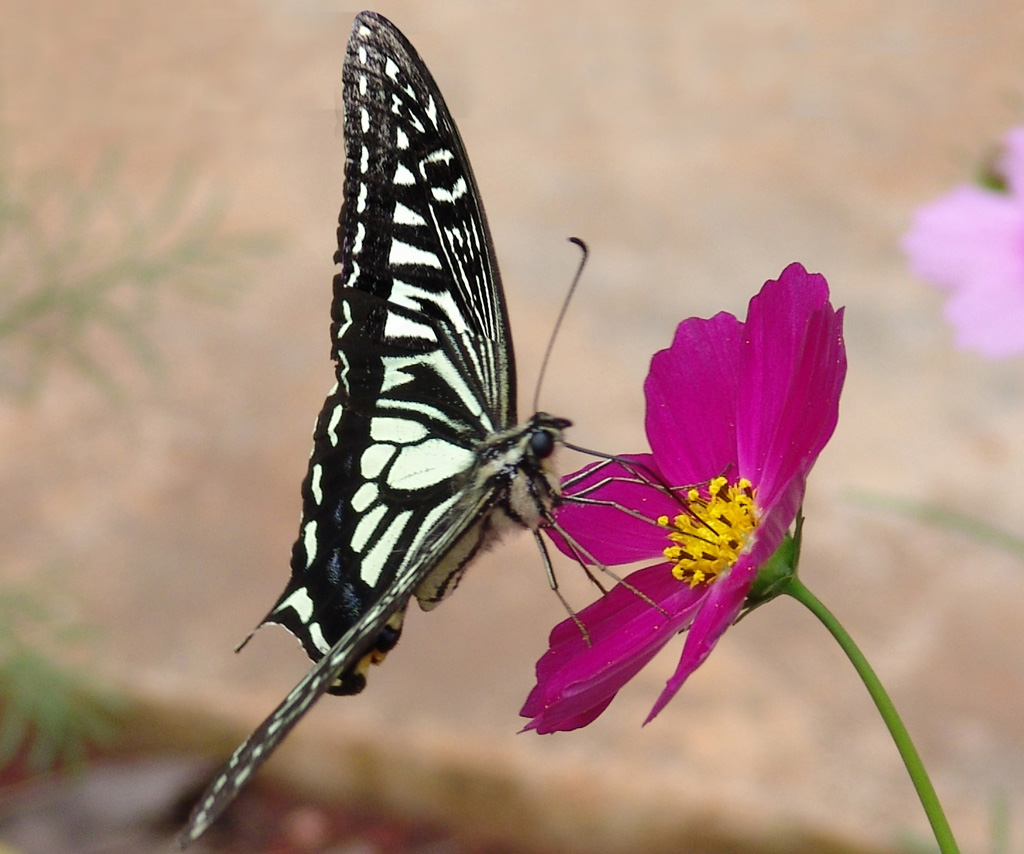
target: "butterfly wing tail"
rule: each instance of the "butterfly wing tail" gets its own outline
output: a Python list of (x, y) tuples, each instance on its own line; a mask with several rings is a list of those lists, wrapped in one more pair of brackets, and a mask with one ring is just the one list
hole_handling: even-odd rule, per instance
[(377, 604), (365, 623), (352, 628), (335, 645), (303, 678), (271, 714), (235, 751), (199, 799), (177, 841), (180, 848), (185, 848), (203, 834), (233, 800), (252, 775), (270, 756), (278, 745), (313, 704), (331, 688), (341, 674), (353, 666), (362, 656), (394, 612), (403, 606), (410, 593), (403, 588), (392, 591)]

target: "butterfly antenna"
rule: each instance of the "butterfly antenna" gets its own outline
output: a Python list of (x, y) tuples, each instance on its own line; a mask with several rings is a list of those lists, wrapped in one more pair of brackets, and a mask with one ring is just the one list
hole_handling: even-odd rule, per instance
[(581, 238), (571, 237), (567, 239), (581, 249), (581, 256), (579, 264), (569, 289), (564, 299), (548, 342), (541, 365), (535, 389), (532, 407), (534, 412), (538, 411), (540, 392), (554, 344), (571, 300), (579, 282), (589, 255), (589, 250), (586, 244)]

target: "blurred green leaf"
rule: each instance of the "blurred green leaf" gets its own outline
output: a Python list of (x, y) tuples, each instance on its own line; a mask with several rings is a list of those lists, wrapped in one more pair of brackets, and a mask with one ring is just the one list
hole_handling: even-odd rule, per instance
[[(170, 297), (225, 303), (240, 287), (246, 265), (280, 244), (267, 234), (229, 233), (225, 227), (227, 205), (221, 195), (205, 186), (192, 167), (180, 165), (157, 194), (144, 202), (124, 183), (121, 157), (111, 151), (100, 158), (87, 180), (76, 179), (61, 168), (45, 168), (28, 175), (16, 174), (7, 159), (6, 131), (0, 124), (0, 393), (31, 396), (57, 366), (67, 367), (110, 394), (118, 396), (126, 367), (138, 366), (150, 371), (161, 365), (154, 324)], [(34, 771), (83, 762), (90, 746), (108, 743), (116, 731), (119, 700), (89, 684), (80, 652), (93, 630), (61, 614), (54, 585), (42, 591), (12, 586), (0, 589), (0, 766), (18, 758)]]
[(1024, 538), (1015, 533), (992, 524), (988, 521), (965, 515), (931, 503), (865, 491), (855, 491), (850, 494), (854, 502), (866, 507), (882, 511), (889, 511), (945, 530), (966, 536), (976, 542), (985, 544), (1024, 559)]
[(63, 621), (37, 596), (23, 589), (0, 590), (0, 767), (23, 755), (30, 771), (43, 771), (59, 766), (75, 766), (84, 761), (89, 747), (107, 745), (114, 737), (120, 703), (115, 697), (90, 685), (81, 669), (55, 663), (71, 653), (75, 644), (92, 633), (80, 624)]
[(100, 159), (88, 181), (78, 183), (60, 169), (49, 169), (24, 178), (14, 175), (0, 158), (0, 390), (25, 396), (37, 390), (54, 366), (66, 364), (93, 383), (114, 394), (119, 389), (115, 366), (125, 365), (124, 352), (135, 363), (151, 371), (159, 365), (158, 349), (152, 339), (153, 322), (167, 296), (223, 302), (238, 289), (245, 263), (276, 248), (279, 242), (264, 234), (230, 234), (224, 228), (226, 205), (217, 192), (202, 187), (193, 168), (179, 166), (150, 205), (141, 207), (121, 181), (121, 158), (110, 152)]

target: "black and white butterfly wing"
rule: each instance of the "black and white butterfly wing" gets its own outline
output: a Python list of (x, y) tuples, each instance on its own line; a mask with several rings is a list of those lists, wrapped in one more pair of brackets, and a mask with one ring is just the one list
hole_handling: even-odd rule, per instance
[[(303, 488), (303, 521), (293, 552), (291, 582), (267, 619), (293, 631), (314, 661), (324, 655), (400, 575), (421, 579), (431, 568), (423, 546), (462, 515), (467, 474), (475, 463), (475, 448), (489, 436), (510, 428), (515, 418), (514, 363), (503, 294), (481, 203), (461, 139), (434, 81), (411, 45), (388, 21), (370, 12), (357, 17), (347, 49), (343, 74), (346, 159), (345, 198), (338, 229), (339, 245), (332, 311), (332, 343), (338, 379), (318, 419), (309, 469)], [(357, 671), (344, 671), (332, 692), (353, 694), (364, 685), (365, 660)], [(379, 634), (372, 655), (381, 656), (395, 643), (400, 627), (400, 613)], [(447, 578), (440, 578), (435, 590), (424, 591), (421, 600), (426, 605), (452, 588)]]
[(557, 497), (557, 477), (544, 466), (569, 422), (540, 413), (516, 428), (514, 362), (504, 298), (482, 206), (461, 139), (434, 81), (411, 45), (389, 21), (369, 11), (356, 17), (345, 58), (343, 99), (346, 154), (345, 198), (339, 223), (331, 330), (337, 382), (316, 422), (313, 451), (303, 489), (303, 514), (288, 586), (265, 620), (282, 624), (298, 637), (316, 665), (232, 757), (201, 798), (179, 840), (184, 847), (206, 829), (309, 707), (325, 692), (353, 693), (363, 688), (366, 666), (379, 660), (397, 640), (403, 611), (412, 595), (428, 608), (452, 590), (465, 564), (499, 528), (510, 522), (537, 528)]
[(409, 320), (400, 308), (438, 321), (465, 346), (466, 360), (457, 366), (473, 384), (483, 410), (472, 417), (496, 422), (485, 426), (495, 431), (512, 425), (515, 418), (515, 371), (507, 314), (490, 235), (472, 171), (459, 132), (430, 73), (410, 43), (387, 19), (366, 11), (355, 20), (343, 70), (346, 158), (345, 203), (339, 225), (339, 250), (335, 259), (343, 268), (335, 281), (334, 324), (335, 355), (341, 372), (350, 348), (342, 334), (349, 322), (344, 313), (346, 289), (355, 287), (399, 307), (388, 319), (385, 337), (431, 349), (435, 344), (433, 331)]
[[(418, 579), (414, 573), (400, 574), (395, 584), (383, 590), (361, 617), (303, 678), (263, 723), (233, 753), (198, 801), (178, 839), (180, 847), (184, 848), (200, 836), (231, 802), (254, 773), (315, 702), (330, 689), (340, 675), (364, 654), (398, 608), (403, 608), (417, 586)], [(438, 537), (424, 546), (423, 560), (439, 562), (458, 541), (467, 527), (472, 525), (485, 509), (483, 496), (476, 504), (464, 507), (462, 515), (451, 519), (451, 527), (439, 533)]]

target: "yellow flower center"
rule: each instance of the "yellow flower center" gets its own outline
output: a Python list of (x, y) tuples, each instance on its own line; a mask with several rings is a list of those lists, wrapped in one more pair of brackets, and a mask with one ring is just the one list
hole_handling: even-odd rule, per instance
[(664, 549), (664, 556), (673, 564), (672, 573), (677, 579), (688, 583), (691, 588), (705, 582), (711, 582), (722, 572), (735, 564), (752, 532), (758, 523), (754, 502), (754, 490), (749, 480), (742, 478), (734, 486), (721, 476), (711, 480), (704, 489), (691, 488), (685, 497), (686, 510), (671, 520), (666, 516), (661, 516), (657, 521), (659, 525), (671, 529), (667, 535), (672, 544)]

